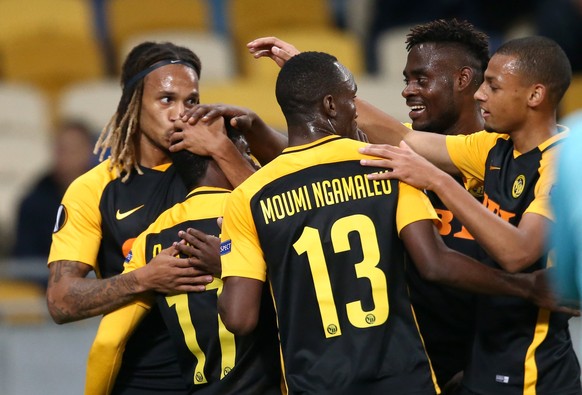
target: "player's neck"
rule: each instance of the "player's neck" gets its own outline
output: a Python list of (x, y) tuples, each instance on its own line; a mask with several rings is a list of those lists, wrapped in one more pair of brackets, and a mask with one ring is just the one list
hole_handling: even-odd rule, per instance
[(311, 143), (324, 137), (337, 134), (330, 123), (326, 122), (322, 122), (318, 119), (311, 121), (307, 121), (300, 124), (288, 125), (289, 146), (297, 146)]
[(172, 163), (167, 151), (155, 146), (145, 139), (141, 139), (139, 147), (138, 158), (138, 162), (141, 167), (152, 168), (163, 164)]
[(558, 133), (557, 125), (555, 119), (551, 118), (548, 118), (544, 120), (538, 120), (535, 122), (530, 122), (525, 124), (521, 127), (509, 133), (513, 141), (515, 150), (521, 153), (527, 153)]

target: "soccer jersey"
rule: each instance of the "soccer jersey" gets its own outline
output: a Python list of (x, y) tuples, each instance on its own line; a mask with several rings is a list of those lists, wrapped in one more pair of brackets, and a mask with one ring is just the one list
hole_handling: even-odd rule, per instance
[[(164, 165), (153, 169), (143, 168), (143, 176), (133, 172), (124, 184), (114, 171), (108, 170), (110, 161), (106, 160), (74, 181), (65, 193), (58, 215), (48, 262), (63, 260), (78, 261), (92, 266), (99, 277), (107, 278), (122, 272), (125, 255), (129, 250), (134, 239), (167, 208), (182, 200), (186, 193), (183, 183), (170, 165)], [(118, 381), (117, 391), (126, 388), (172, 389), (185, 391), (174, 347), (157, 309), (144, 320), (127, 345)]]
[[(410, 295), (424, 343), (440, 386), (444, 385), (457, 373), (464, 369), (469, 359), (473, 339), (474, 327), (474, 294), (423, 279), (414, 264), (408, 264), (407, 269), (407, 278), (410, 290)], [(433, 192), (427, 191), (430, 200), (441, 221), (439, 232), (448, 247), (479, 260), (484, 254), (471, 235)]]
[[(572, 345), (568, 329), (568, 317), (562, 314), (552, 313), (520, 298), (484, 296), (478, 298), (475, 339), (473, 345), (471, 362), (465, 371), (463, 385), (475, 394), (524, 395), (559, 395), (581, 394), (580, 369)], [(454, 164), (465, 174), (484, 179), (484, 206), (516, 227), (525, 213), (535, 213), (551, 219), (548, 202), (553, 182), (552, 168), (557, 145), (565, 135), (559, 133), (525, 154), (514, 150), (513, 143), (508, 135), (481, 132), (468, 136), (447, 136), (447, 148)], [(543, 255), (523, 272), (530, 272), (547, 267), (547, 256)], [(501, 267), (489, 257), (482, 261), (496, 269)]]
[(365, 144), (336, 136), (330, 136), (306, 145), (289, 148), (234, 190), (227, 204), (223, 225), (223, 277), (236, 276), (270, 281), (278, 320), (286, 384), (290, 394), (354, 394), (358, 393), (435, 394), (438, 390), (412, 311), (405, 279), (405, 250), (398, 232), (410, 223), (421, 220), (435, 220), (436, 216), (426, 196), (418, 190), (394, 180), (370, 181), (365, 174), (381, 169), (362, 167), (358, 162), (365, 157), (357, 152)]
[[(170, 295), (157, 295), (156, 301), (177, 349), (184, 379), (192, 393), (209, 395), (246, 394), (280, 394), (280, 368), (276, 327), (273, 310), (267, 287), (259, 326), (253, 333), (247, 336), (236, 336), (227, 331), (219, 317), (217, 307), (217, 298), (222, 289), (222, 281), (216, 277), (213, 282), (207, 285), (205, 292)], [(163, 249), (172, 245), (176, 240), (178, 231), (192, 227), (210, 235), (219, 236), (220, 230), (217, 224), (217, 217), (222, 216), (225, 201), (231, 192), (225, 189), (206, 187), (200, 187), (191, 192), (184, 202), (176, 205), (165, 212), (135, 241), (125, 271), (130, 271), (143, 266)]]

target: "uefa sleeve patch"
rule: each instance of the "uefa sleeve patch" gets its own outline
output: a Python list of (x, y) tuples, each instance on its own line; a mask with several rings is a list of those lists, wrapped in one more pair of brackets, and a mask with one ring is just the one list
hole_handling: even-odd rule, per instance
[(232, 244), (231, 240), (229, 240), (222, 242), (220, 245), (220, 255), (222, 256), (227, 254), (231, 252), (231, 248)]
[(56, 233), (63, 228), (63, 227), (67, 221), (68, 216), (66, 208), (62, 203), (58, 208), (57, 212), (56, 221), (53, 229), (53, 233)]
[(125, 259), (124, 264), (126, 264), (130, 262), (131, 260), (133, 255), (131, 250), (130, 250)]

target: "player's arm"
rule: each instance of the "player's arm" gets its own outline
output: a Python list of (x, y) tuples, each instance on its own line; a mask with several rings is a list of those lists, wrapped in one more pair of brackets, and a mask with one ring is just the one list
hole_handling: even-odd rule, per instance
[(255, 279), (231, 276), (223, 279), (223, 288), (218, 300), (218, 310), (221, 318), (227, 329), (236, 335), (245, 335), (251, 332), (255, 328), (258, 323), (262, 291), (265, 282)]
[(107, 279), (87, 278), (88, 273), (93, 269), (88, 265), (80, 262), (70, 261), (54, 261), (49, 263), (49, 277), (47, 291), (47, 302), (49, 311), (54, 321), (59, 324), (75, 321), (111, 312), (125, 305), (144, 292), (153, 291), (164, 293), (179, 292), (197, 292), (204, 291), (206, 285), (212, 281), (212, 276), (192, 266), (188, 259), (182, 259), (174, 256), (177, 252), (173, 246), (159, 253), (148, 265), (129, 273), (117, 275)]
[[(546, 217), (532, 213), (525, 213), (517, 227), (492, 212), (477, 200), (456, 181), (453, 177), (439, 169), (413, 151), (405, 143), (398, 147), (385, 147), (386, 157), (382, 162), (393, 171), (369, 176), (373, 179), (379, 178), (398, 179), (421, 190), (430, 190), (436, 193), (444, 204), (465, 227), (490, 256), (506, 270), (510, 272), (519, 272), (531, 265), (545, 253), (546, 249), (545, 234), (550, 222)], [(374, 160), (366, 160), (361, 162), (367, 165), (378, 162)]]
[(203, 156), (210, 156), (216, 161), (232, 185), (236, 187), (252, 174), (256, 171), (251, 164), (243, 158), (234, 144), (227, 136), (223, 117), (217, 117), (210, 120), (202, 121), (191, 124), (180, 119), (174, 122), (175, 130), (170, 137), (171, 144), (169, 148), (171, 152), (175, 152), (185, 149), (195, 154)]
[(150, 310), (152, 302), (148, 300), (140, 300), (142, 301), (132, 303), (104, 316), (100, 323), (96, 336), (89, 352), (86, 371), (85, 390), (85, 395), (101, 395), (110, 394), (118, 374), (126, 344), (131, 335), (145, 316)]
[[(209, 125), (214, 123), (216, 119), (223, 118), (232, 126), (245, 136), (252, 153), (263, 166), (279, 155), (288, 144), (287, 136), (271, 128), (254, 112), (247, 108), (223, 104), (196, 105), (193, 109), (186, 111), (180, 122), (186, 122), (191, 126), (201, 123)], [(228, 160), (229, 152), (225, 152), (225, 145), (232, 144), (223, 131), (209, 128), (205, 130), (198, 128), (183, 128), (182, 132), (174, 133), (171, 137), (172, 146), (170, 150), (174, 152), (183, 149), (202, 155), (212, 156), (223, 169), (222, 164)]]
[(514, 226), (481, 204), (459, 184), (447, 174), (442, 174), (429, 189), (434, 191), (445, 205), (466, 228), (476, 240), (497, 263), (509, 272), (519, 272), (530, 266), (547, 251), (546, 238), (546, 231), (549, 227), (551, 222), (547, 217), (534, 213), (525, 213), (519, 222), (518, 226)]
[(433, 223), (428, 220), (421, 220), (409, 224), (401, 230), (400, 235), (408, 252), (423, 278), (472, 292), (496, 295), (502, 295), (519, 297), (530, 301), (541, 307), (564, 312), (575, 313), (569, 309), (556, 307), (553, 293), (547, 282), (545, 271), (541, 270), (533, 273), (511, 273), (486, 266), (471, 258), (447, 247), (444, 243)]

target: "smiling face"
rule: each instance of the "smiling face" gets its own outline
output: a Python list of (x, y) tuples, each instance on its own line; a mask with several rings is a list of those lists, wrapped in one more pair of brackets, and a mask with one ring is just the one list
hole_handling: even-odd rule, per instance
[(458, 120), (460, 107), (457, 103), (455, 81), (460, 69), (456, 64), (453, 51), (445, 46), (432, 43), (424, 43), (413, 46), (409, 52), (406, 65), (403, 72), (406, 85), (402, 92), (402, 96), (406, 99), (406, 103), (410, 108), (409, 116), (412, 121), (412, 127), (417, 130), (421, 130), (446, 134), (447, 130)]
[(530, 86), (525, 83), (520, 75), (518, 65), (516, 59), (511, 56), (495, 54), (491, 59), (485, 72), (485, 79), (483, 83), (475, 94), (475, 98), (480, 104), (482, 111), (486, 130), (501, 133), (509, 133), (520, 129), (525, 121), (528, 104), (528, 97), (530, 93)]
[(152, 149), (167, 152), (170, 142), (169, 137), (174, 130), (174, 121), (178, 119), (180, 114), (199, 103), (199, 90), (197, 73), (191, 68), (180, 64), (171, 64), (159, 68), (153, 71), (145, 77), (139, 121), (140, 125), (140, 143), (141, 149)]

